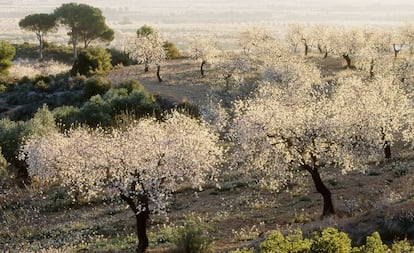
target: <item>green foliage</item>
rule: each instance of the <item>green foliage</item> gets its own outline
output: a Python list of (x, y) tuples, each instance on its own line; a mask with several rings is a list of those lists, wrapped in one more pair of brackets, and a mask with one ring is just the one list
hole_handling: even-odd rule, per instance
[(265, 241), (260, 244), (261, 252), (266, 253), (280, 252), (281, 253), (301, 253), (310, 252), (311, 242), (309, 239), (304, 239), (301, 230), (293, 230), (290, 234), (285, 236), (279, 231), (272, 231), (269, 236)]
[(32, 14), (27, 16), (21, 20), (20, 19), (19, 24), (20, 28), (26, 30), (34, 32), (39, 42), (39, 59), (42, 60), (43, 58), (44, 36), (49, 32), (55, 31), (57, 26), (56, 20), (56, 16), (52, 14), (45, 14), (41, 13), (43, 14)]
[(0, 146), (0, 177), (1, 177), (5, 174), (7, 165), (7, 161), (4, 157), (2, 153), (2, 150)]
[(178, 228), (176, 232), (176, 236), (173, 241), (173, 242), (176, 247), (176, 252), (185, 253), (204, 253), (211, 252), (211, 248), (210, 246), (212, 241), (209, 237), (206, 227), (204, 226), (194, 219), (190, 219), (184, 226)]
[(111, 65), (114, 66), (120, 65), (125, 66), (127, 66), (138, 63), (137, 62), (137, 61), (132, 60), (127, 53), (115, 48), (107, 48), (106, 51), (111, 54)]
[(111, 56), (106, 50), (101, 47), (96, 47), (92, 48), (89, 48), (80, 52), (71, 70), (71, 75), (76, 75), (78, 74), (88, 76), (95, 74), (102, 74), (108, 72), (112, 68), (111, 61)]
[(366, 244), (362, 247), (361, 246), (362, 252), (369, 253), (384, 253), (388, 252), (388, 246), (383, 244), (379, 233), (378, 232), (374, 232), (371, 236), (368, 236), (366, 240)]
[(163, 45), (163, 46), (167, 53), (167, 59), (175, 59), (181, 57), (181, 55), (177, 47), (172, 42), (166, 41), (165, 41)]
[(80, 116), (80, 110), (78, 107), (72, 106), (63, 106), (55, 108), (52, 112), (53, 114), (57, 124), (59, 124), (64, 128), (68, 128), (79, 122)]
[(13, 121), (8, 118), (0, 119), (0, 144), (4, 158), (10, 163), (14, 165), (21, 164), (17, 158), (21, 142), (26, 133), (26, 124), (22, 121), (17, 122)]
[(78, 40), (84, 42), (84, 48), (87, 48), (90, 43), (94, 40), (112, 41), (114, 38), (114, 31), (108, 27), (105, 22), (105, 18), (100, 9), (84, 4), (80, 4), (71, 2), (73, 3), (68, 3), (62, 4), (59, 8), (55, 9), (54, 13), (58, 18), (61, 24), (67, 26), (69, 30), (68, 34), (70, 37), (73, 49), (73, 55), (76, 59), (76, 49)]
[(93, 77), (95, 78), (88, 79), (85, 84), (83, 89), (84, 97), (87, 99), (95, 95), (101, 95), (105, 94), (108, 90), (112, 88), (112, 84), (108, 79), (101, 77)]
[(146, 25), (145, 25), (141, 26), (141, 27), (137, 29), (136, 34), (137, 32), (137, 36), (147, 36), (152, 34), (156, 31), (155, 30), (153, 27)]
[(350, 253), (352, 248), (351, 247), (351, 241), (347, 234), (343, 232), (339, 232), (336, 228), (328, 228), (323, 230), (321, 236), (316, 236), (312, 244), (311, 248), (311, 252), (318, 253)]
[(56, 16), (52, 14), (47, 14), (41, 13), (39, 14), (31, 14), (25, 17), (19, 21), (19, 27), (26, 30), (31, 31), (36, 33), (36, 35), (41, 34), (45, 34), (55, 29), (57, 25), (56, 22)]
[[(43, 47), (44, 55), (45, 55), (44, 59), (57, 61), (62, 62), (68, 64), (73, 64), (73, 61), (71, 60), (72, 52), (69, 46), (63, 45), (59, 45), (55, 43), (49, 43), (45, 41)], [(15, 57), (25, 59), (34, 59), (38, 58), (38, 50), (39, 45), (32, 44), (27, 42), (22, 43), (14, 45), (16, 49)]]
[(95, 95), (81, 107), (79, 116), (80, 120), (79, 121), (93, 127), (102, 126), (112, 126), (115, 122), (113, 118), (111, 105), (106, 101), (99, 95)]
[(11, 62), (15, 55), (16, 51), (15, 47), (10, 44), (9, 42), (2, 40), (0, 40), (0, 76), (3, 75), (8, 75), (8, 70), (11, 66), (12, 64)]
[(32, 119), (27, 122), (26, 131), (26, 135), (37, 135), (44, 136), (52, 132), (57, 131), (57, 127), (56, 127), (54, 115), (49, 110), (47, 105), (43, 105), (42, 107), (37, 110)]
[(391, 247), (391, 252), (394, 253), (410, 253), (414, 252), (414, 247), (410, 245), (410, 243), (406, 240), (402, 240), (400, 241), (394, 242)]
[(127, 89), (127, 92), (130, 93), (135, 90), (136, 91), (145, 91), (145, 89), (143, 85), (138, 81), (134, 80), (125, 80), (118, 85), (119, 88), (123, 88)]

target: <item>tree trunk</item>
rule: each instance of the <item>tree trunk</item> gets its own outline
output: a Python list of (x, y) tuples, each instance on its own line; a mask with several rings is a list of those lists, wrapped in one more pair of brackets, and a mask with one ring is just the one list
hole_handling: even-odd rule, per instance
[(312, 167), (308, 165), (303, 165), (304, 168), (311, 174), (316, 190), (322, 195), (324, 203), (323, 209), (322, 218), (330, 216), (335, 214), (334, 206), (333, 203), (330, 190), (326, 187), (321, 178), (318, 170), (316, 167)]
[(75, 61), (77, 58), (77, 38), (73, 31), (72, 32), (72, 36), (71, 40), (72, 44), (73, 58)]
[(145, 64), (144, 71), (146, 74), (149, 70), (149, 67), (147, 63), (143, 63)]
[(305, 48), (305, 56), (307, 56), (308, 55), (309, 47), (306, 43), (304, 44)]
[(374, 60), (372, 59), (370, 63), (370, 71), (369, 69), (370, 78), (373, 78), (374, 76)]
[(159, 65), (157, 65), (157, 70), (156, 74), (157, 72), (157, 77), (159, 82), (162, 82), (162, 79), (160, 75), (160, 70), (161, 66)]
[(147, 223), (149, 216), (149, 212), (147, 207), (146, 210), (142, 211), (138, 214), (136, 214), (137, 230), (137, 235), (139, 243), (138, 244), (136, 252), (139, 253), (144, 253), (148, 247), (149, 245), (149, 240), (147, 236), (146, 225), (147, 227)]
[(387, 159), (391, 159), (392, 157), (391, 146), (388, 141), (385, 141), (384, 146), (383, 144), (385, 158)]
[(43, 61), (43, 50), (44, 42), (42, 38), (40, 38), (39, 43), (40, 41), (39, 46), (39, 61)]
[(203, 78), (205, 76), (204, 69), (204, 65), (207, 63), (205, 62), (207, 61), (203, 60), (200, 67), (200, 71)]
[(401, 49), (397, 49), (396, 44), (393, 44), (394, 56), (394, 58), (397, 58), (398, 57), (398, 53), (399, 53)]
[(342, 57), (346, 60), (347, 66), (345, 67), (350, 68), (351, 68), (351, 59), (348, 54), (343, 54)]
[[(138, 243), (136, 251), (138, 253), (145, 253), (149, 245), (149, 241), (146, 230), (147, 222), (149, 218), (148, 197), (144, 195), (138, 196), (138, 201), (138, 205), (137, 205), (131, 197), (121, 193), (121, 198), (126, 202), (134, 213), (136, 218), (136, 231), (138, 239)], [(136, 207), (139, 205), (141, 207), (141, 211)]]
[(325, 51), (324, 56), (323, 58), (326, 59), (328, 55), (328, 51)]
[(320, 44), (317, 44), (317, 47), (320, 53), (320, 54), (324, 54), (324, 53)]

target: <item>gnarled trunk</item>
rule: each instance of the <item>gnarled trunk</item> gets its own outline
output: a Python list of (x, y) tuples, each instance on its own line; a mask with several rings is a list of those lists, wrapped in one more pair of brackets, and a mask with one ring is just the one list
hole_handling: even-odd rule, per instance
[(161, 79), (160, 72), (161, 66), (159, 65), (157, 65), (157, 73), (156, 71), (157, 77), (159, 82), (162, 82), (162, 77)]
[(303, 165), (304, 168), (311, 174), (316, 190), (322, 195), (324, 203), (323, 209), (322, 218), (325, 217), (330, 216), (335, 214), (335, 211), (332, 199), (330, 190), (326, 187), (321, 178), (317, 167), (312, 167), (308, 165)]
[(203, 78), (205, 76), (204, 69), (204, 65), (207, 63), (205, 62), (207, 61), (203, 60), (200, 67), (200, 71)]
[(385, 141), (384, 146), (383, 144), (384, 154), (386, 159), (391, 159), (392, 157), (391, 146), (388, 141)]
[(345, 60), (347, 64), (347, 68), (351, 68), (351, 59), (348, 54), (343, 54), (342, 56)]
[[(136, 226), (137, 224), (136, 230), (138, 241), (136, 252), (139, 253), (145, 253), (149, 245), (149, 240), (147, 234), (146, 228), (149, 217), (149, 208), (148, 203), (149, 201), (147, 196), (143, 195), (138, 196), (138, 204), (135, 203), (133, 198), (124, 194), (121, 194), (121, 198), (126, 202), (134, 213), (136, 218)], [(140, 210), (138, 210), (137, 206), (140, 206)]]

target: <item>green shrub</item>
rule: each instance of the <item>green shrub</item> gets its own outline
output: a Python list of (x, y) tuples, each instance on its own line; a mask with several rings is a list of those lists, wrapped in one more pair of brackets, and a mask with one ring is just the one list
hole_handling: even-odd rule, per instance
[(78, 74), (88, 76), (95, 74), (102, 74), (108, 72), (112, 68), (111, 61), (111, 56), (104, 48), (100, 47), (90, 47), (89, 49), (83, 50), (79, 53), (77, 58), (70, 72), (73, 76)]
[(50, 110), (49, 112), (48, 106), (44, 104), (44, 105), (37, 110), (32, 119), (29, 120), (26, 124), (26, 134), (24, 135), (37, 135), (44, 136), (52, 132), (57, 131), (57, 129), (54, 116)]
[(367, 253), (383, 253), (388, 252), (388, 246), (383, 244), (379, 233), (378, 232), (374, 232), (372, 235), (367, 237), (365, 245), (361, 247), (362, 252)]
[(339, 231), (334, 228), (328, 228), (323, 230), (321, 236), (316, 236), (312, 244), (311, 248), (311, 252), (316, 253), (350, 253), (352, 248), (351, 247), (351, 241), (347, 234)]
[(62, 106), (55, 108), (52, 112), (53, 114), (57, 124), (59, 124), (65, 129), (66, 129), (80, 122), (80, 110), (78, 107), (74, 106)]
[(119, 88), (123, 88), (127, 89), (128, 93), (130, 93), (134, 90), (138, 91), (142, 91), (145, 90), (144, 86), (139, 82), (135, 80), (126, 80), (122, 82), (118, 85)]
[(112, 84), (109, 80), (102, 77), (93, 77), (95, 78), (88, 79), (85, 84), (83, 89), (84, 97), (87, 99), (91, 98), (92, 96), (105, 94), (108, 90), (112, 88)]
[(311, 242), (309, 239), (304, 239), (301, 230), (296, 230), (292, 231), (289, 235), (284, 236), (280, 231), (272, 231), (266, 240), (260, 244), (261, 252), (264, 253), (272, 253), (276, 252), (285, 253), (301, 253), (310, 252)]
[(125, 66), (129, 66), (137, 63), (137, 61), (135, 60), (130, 59), (128, 53), (127, 53), (115, 48), (110, 48), (106, 49), (106, 51), (111, 54), (111, 65), (114, 66), (120, 65)]
[(129, 112), (135, 115), (136, 117), (140, 117), (154, 114), (159, 110), (154, 100), (147, 92), (137, 91), (132, 91), (131, 94), (124, 96), (119, 96), (111, 98), (110, 102), (112, 106), (114, 114), (115, 115), (125, 112)]
[[(0, 120), (0, 145), (2, 150), (2, 154), (7, 161), (15, 167), (20, 168), (25, 165), (17, 159), (19, 151), (20, 145), (26, 133), (26, 126), (25, 122), (21, 121), (16, 122), (11, 120), (8, 118), (4, 118)], [(24, 177), (24, 171), (17, 169), (16, 173), (19, 177), (22, 172)]]
[(7, 165), (7, 161), (4, 157), (0, 146), (0, 177), (1, 177), (5, 174)]
[(11, 66), (12, 64), (11, 62), (15, 55), (16, 51), (15, 47), (10, 44), (9, 42), (2, 40), (0, 40), (0, 76), (3, 75), (8, 75), (8, 70)]
[(394, 253), (410, 253), (414, 252), (414, 247), (410, 245), (410, 243), (406, 240), (402, 240), (400, 241), (394, 242), (391, 247), (391, 252)]
[(99, 95), (95, 95), (80, 108), (80, 112), (79, 117), (81, 122), (93, 127), (101, 126), (106, 127), (113, 126), (114, 122), (111, 105), (107, 102)]
[(175, 59), (181, 57), (181, 55), (177, 47), (172, 42), (166, 41), (165, 41), (163, 45), (163, 46), (167, 53), (167, 59)]
[(210, 246), (212, 241), (208, 234), (207, 229), (194, 219), (190, 219), (184, 226), (178, 228), (176, 232), (176, 237), (172, 240), (176, 248), (174, 252), (187, 253), (204, 253), (211, 252), (211, 248)]

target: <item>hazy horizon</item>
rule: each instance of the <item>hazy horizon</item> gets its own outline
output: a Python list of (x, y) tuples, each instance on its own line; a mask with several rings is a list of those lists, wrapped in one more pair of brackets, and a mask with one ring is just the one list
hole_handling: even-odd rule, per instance
[[(350, 0), (346, 1), (340, 0), (292, 0), (288, 1), (272, 0), (190, 0), (127, 0), (121, 1), (103, 0), (99, 1), (87, 0), (74, 1), (88, 4), (100, 8), (107, 20), (108, 25), (119, 33), (127, 33), (135, 31), (139, 26), (146, 24), (154, 26), (167, 34), (169, 39), (178, 43), (185, 37), (196, 33), (204, 35), (215, 34), (228, 37), (245, 25), (260, 23), (274, 28), (286, 25), (288, 23), (323, 23), (346, 24), (399, 25), (409, 22), (414, 22), (414, 3), (408, 0), (381, 1), (375, 0)], [(0, 0), (0, 39), (5, 39), (17, 42), (26, 41), (35, 41), (34, 35), (20, 30), (18, 26), (18, 21), (25, 16), (34, 13), (51, 12), (62, 4), (70, 1), (59, 0), (55, 1), (47, 0), (40, 1), (30, 0)], [(53, 34), (50, 34), (49, 39), (63, 43), (67, 38)]]

